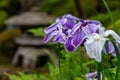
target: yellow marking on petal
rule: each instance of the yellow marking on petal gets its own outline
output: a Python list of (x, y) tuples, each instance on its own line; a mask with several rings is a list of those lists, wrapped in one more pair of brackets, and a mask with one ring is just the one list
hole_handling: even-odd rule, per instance
[(100, 35), (96, 34), (98, 33), (93, 33), (93, 37), (96, 42), (99, 42), (100, 40)]
[(99, 42), (101, 40), (99, 39), (95, 39), (96, 42)]
[(66, 35), (66, 39), (68, 39), (68, 37), (70, 36)]
[(87, 26), (86, 24), (86, 28), (89, 28), (88, 24)]

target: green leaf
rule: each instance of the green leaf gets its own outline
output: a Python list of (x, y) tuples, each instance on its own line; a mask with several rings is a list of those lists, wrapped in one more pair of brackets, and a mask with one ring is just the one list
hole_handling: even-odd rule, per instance
[(44, 37), (45, 35), (44, 29), (42, 28), (39, 28), (35, 29), (30, 29), (27, 31), (33, 33), (33, 35), (41, 37)]

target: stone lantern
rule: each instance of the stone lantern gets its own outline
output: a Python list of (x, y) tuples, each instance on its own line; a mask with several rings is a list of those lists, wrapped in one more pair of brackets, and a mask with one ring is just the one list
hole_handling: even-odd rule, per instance
[(47, 52), (45, 51), (48, 50), (50, 52), (54, 62), (54, 64), (57, 64), (57, 57), (55, 52), (53, 48), (48, 47), (48, 45), (45, 45), (43, 42), (43, 38), (34, 36), (32, 35), (27, 34), (26, 31), (27, 30), (31, 28), (45, 27), (51, 24), (51, 21), (55, 20), (55, 17), (50, 16), (45, 13), (36, 11), (34, 7), (34, 10), (33, 10), (29, 12), (24, 12), (18, 15), (12, 17), (5, 21), (6, 26), (7, 24), (7, 29), (9, 29), (9, 30), (17, 28), (20, 29), (22, 34), (18, 37), (15, 39), (15, 43), (19, 46), (17, 49), (17, 50), (13, 59), (13, 65), (18, 66), (22, 66), (26, 68), (32, 68), (38, 66), (40, 67), (45, 65), (45, 63), (49, 60), (49, 56)]

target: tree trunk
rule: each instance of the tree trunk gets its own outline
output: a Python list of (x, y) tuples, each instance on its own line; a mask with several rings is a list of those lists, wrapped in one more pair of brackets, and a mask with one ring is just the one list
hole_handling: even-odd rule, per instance
[(84, 18), (85, 16), (82, 9), (82, 6), (81, 6), (79, 1), (81, 0), (74, 0), (74, 2), (76, 6), (78, 13), (80, 18)]

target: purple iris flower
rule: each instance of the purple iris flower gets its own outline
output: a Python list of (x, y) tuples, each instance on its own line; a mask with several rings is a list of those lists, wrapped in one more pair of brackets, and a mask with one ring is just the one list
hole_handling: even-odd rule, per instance
[(56, 35), (53, 41), (56, 42), (61, 42), (61, 40), (65, 41), (63, 43), (67, 52), (72, 52), (76, 50), (76, 46), (75, 48), (72, 44), (72, 35), (71, 34), (72, 30), (70, 29), (63, 29), (61, 34)]
[(85, 36), (88, 35), (92, 34), (93, 33), (99, 32), (98, 29), (98, 28), (102, 26), (100, 22), (99, 21), (89, 20), (82, 20), (81, 18), (80, 22), (73, 27), (73, 32), (72, 33), (73, 35), (74, 33), (73, 38), (72, 44), (76, 47), (82, 44), (83, 44), (84, 40), (85, 40)]
[[(86, 74), (86, 76), (87, 80), (98, 80), (97, 75), (97, 71), (89, 73)], [(102, 80), (102, 72), (100, 75), (101, 80)]]
[(78, 46), (83, 44), (83, 42), (85, 42), (86, 35), (93, 34), (91, 33), (99, 32), (98, 29), (98, 28), (102, 26), (100, 22), (92, 20), (83, 20), (75, 17), (69, 14), (67, 14), (63, 16), (55, 20), (57, 21), (45, 29), (46, 37), (45, 35), (44, 42), (47, 43), (54, 35), (54, 37), (53, 41), (57, 43), (63, 43), (65, 48), (67, 52), (71, 52), (75, 51)]
[[(116, 56), (115, 47), (114, 49), (113, 43), (109, 41), (108, 44), (108, 54), (111, 54), (112, 56)], [(120, 53), (120, 42), (117, 42), (116, 40), (116, 44), (118, 48), (118, 49)], [(105, 47), (103, 51), (106, 55), (107, 51), (106, 53), (106, 49)]]
[(45, 35), (44, 42), (46, 43), (54, 36), (53, 42), (54, 40), (54, 42), (63, 43), (65, 47), (65, 49), (68, 51), (66, 52), (71, 52), (75, 51), (76, 48), (71, 44), (72, 42), (72, 34), (71, 36), (72, 29), (76, 24), (79, 20), (79, 18), (77, 18), (69, 14), (67, 14), (63, 16), (55, 20), (57, 21), (45, 29), (46, 37)]
[[(108, 54), (112, 54), (110, 55), (116, 56), (115, 50), (112, 42), (109, 41), (108, 44)], [(106, 55), (107, 53), (106, 48), (105, 47), (103, 51)]]
[(44, 43), (47, 43), (53, 36), (59, 34), (57, 33), (62, 33), (62, 24), (60, 23), (55, 23), (51, 25), (47, 28), (45, 30), (46, 35), (44, 39)]
[(108, 52), (108, 53), (114, 56), (116, 56), (115, 50), (112, 42), (109, 42), (108, 45), (108, 49), (109, 47)]
[(59, 22), (66, 28), (71, 29), (73, 28), (73, 27), (80, 19), (71, 15), (72, 14), (67, 14), (63, 16), (57, 19), (56, 18), (56, 22), (60, 23)]

